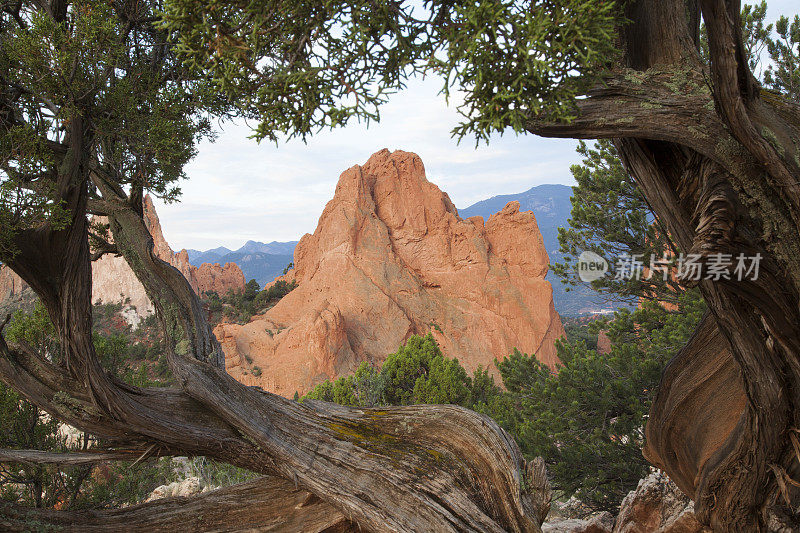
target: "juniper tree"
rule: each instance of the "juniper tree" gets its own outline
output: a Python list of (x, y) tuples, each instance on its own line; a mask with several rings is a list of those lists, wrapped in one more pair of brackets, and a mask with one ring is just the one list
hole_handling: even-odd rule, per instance
[[(156, 259), (141, 213), (141, 194), (146, 188), (170, 198), (193, 139), (204, 133), (204, 105), (233, 105), (238, 113), (259, 120), (257, 136), (305, 135), (354, 117), (371, 118), (387, 93), (418, 72), (438, 72), (462, 92), (464, 121), (455, 134), (484, 138), (505, 130), (555, 137), (611, 138), (626, 168), (679, 249), (707, 258), (719, 253), (762, 256), (759, 279), (702, 281), (698, 285), (710, 309), (694, 336), (667, 370), (648, 422), (646, 454), (694, 498), (699, 519), (720, 529), (764, 529), (767, 509), (779, 491), (790, 504), (796, 496), (786, 477), (795, 474), (793, 428), (800, 426), (800, 205), (797, 104), (790, 95), (762, 89), (750, 71), (740, 26), (740, 2), (733, 0), (548, 0), (520, 2), (423, 2), (328, 1), (309, 2), (172, 0), (166, 4), (167, 26), (153, 25), (152, 4), (71, 2), (3, 4), (2, 60), (3, 224), (2, 260), (31, 285), (49, 311), (64, 350), (65, 369), (49, 367), (20, 348), (1, 345), (0, 373), (21, 393), (60, 418), (140, 451), (205, 455), (294, 481), (320, 498), (305, 511), (330, 520), (348, 518), (367, 530), (538, 530), (537, 470), (524, 465), (517, 449), (495, 424), (461, 409), (429, 406), (367, 411), (292, 402), (239, 385), (222, 371), (222, 351), (208, 328), (195, 295), (178, 272)], [(168, 337), (168, 358), (179, 389), (158, 392), (122, 387), (104, 374), (91, 347), (88, 212), (108, 215), (113, 244), (99, 234), (92, 252), (119, 251), (138, 275), (159, 312)], [(142, 60), (160, 73), (165, 63), (186, 71), (201, 86), (187, 97), (175, 79), (131, 89), (151, 74), (131, 75), (127, 92), (110, 83)], [(293, 482), (266, 483), (239, 502), (240, 508), (284, 490)], [(175, 35), (175, 47), (130, 47), (131, 39), (157, 39), (159, 30)], [(701, 59), (700, 19), (707, 25), (709, 64)], [(119, 97), (128, 113), (103, 115)], [(297, 503), (289, 496), (277, 499), (291, 517)], [(223, 521), (229, 514), (215, 507), (208, 515)], [(128, 108), (130, 93), (143, 100)], [(165, 119), (182, 109), (177, 122)]]
[[(591, 282), (591, 287), (604, 298), (630, 303), (644, 299), (676, 303), (684, 289), (673, 275), (665, 276), (662, 269), (674, 268), (674, 261), (677, 251), (664, 226), (658, 223), (641, 192), (622, 164), (612, 143), (608, 140), (601, 140), (591, 148), (582, 140), (577, 150), (583, 157), (582, 164), (570, 167), (576, 183), (571, 200), (572, 208), (568, 228), (559, 228), (560, 251), (564, 254), (564, 263), (552, 266), (563, 282), (572, 286), (582, 283), (575, 268), (575, 263), (580, 253), (587, 250), (595, 252), (606, 259), (611, 270), (609, 274)], [(649, 270), (634, 276), (616, 276), (618, 263), (626, 257), (635, 259)]]

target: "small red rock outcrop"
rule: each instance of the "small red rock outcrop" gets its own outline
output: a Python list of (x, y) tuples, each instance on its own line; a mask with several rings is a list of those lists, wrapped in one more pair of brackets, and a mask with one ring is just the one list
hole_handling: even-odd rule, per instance
[(333, 199), (325, 206), (314, 235), (306, 234), (295, 249), (294, 269), (281, 279), (298, 281), (299, 285), (273, 308), (244, 326), (224, 324), (214, 330), (225, 351), (228, 370), (239, 381), (287, 396), (306, 392), (318, 382), (352, 372), (361, 361), (380, 362), (413, 334), (432, 333), (447, 356), (457, 358), (470, 372), (480, 365), (493, 368), (493, 359), (506, 357), (514, 347), (536, 356), (552, 368), (558, 363), (554, 341), (565, 335), (561, 321), (553, 306), (551, 285), (544, 279), (550, 264), (533, 212), (519, 212), (519, 203), (513, 202), (484, 222), (480, 216), (463, 221), (447, 195), (426, 179), (423, 164), (418, 156), (409, 152), (383, 150), (373, 155), (364, 166), (355, 166), (342, 173)]
[(243, 273), (238, 265), (229, 261), (223, 267), (218, 263), (204, 263), (199, 266), (195, 272), (195, 276), (197, 283), (197, 289), (200, 294), (213, 291), (221, 295), (225, 294), (229, 291), (240, 292), (244, 290), (245, 282), (245, 278)]
[[(231, 290), (237, 292), (244, 290), (245, 282), (243, 273), (236, 264), (228, 263), (223, 267), (218, 264), (202, 264), (199, 268), (189, 264), (188, 253), (184, 250), (175, 254), (164, 238), (160, 222), (149, 194), (144, 200), (144, 214), (147, 227), (153, 237), (155, 255), (181, 271), (197, 294), (212, 291), (224, 294)], [(92, 302), (116, 303), (129, 301), (139, 315), (144, 316), (152, 313), (154, 309), (141, 284), (125, 260), (120, 256), (106, 255), (93, 263), (92, 268), (93, 281), (92, 290)], [(8, 301), (22, 292), (25, 286), (24, 282), (6, 266), (0, 269), (0, 303)], [(102, 222), (102, 218), (96, 219)]]
[[(6, 266), (0, 267), (0, 306), (5, 304), (14, 305), (14, 303), (19, 301), (23, 298), (23, 294), (28, 288), (27, 284)], [(0, 317), (1, 320), (6, 317)]]
[(598, 334), (597, 341), (597, 351), (599, 354), (606, 355), (610, 353), (612, 348), (610, 339), (605, 331), (601, 330)]
[[(189, 263), (188, 253), (185, 249), (175, 254), (164, 237), (161, 225), (150, 195), (144, 198), (144, 214), (145, 222), (153, 238), (155, 255), (181, 271), (197, 294), (201, 295), (205, 292), (214, 291), (222, 295), (230, 291), (239, 292), (244, 290), (245, 281), (243, 273), (237, 265), (229, 263), (222, 267), (218, 264), (202, 264), (199, 268)], [(107, 303), (124, 301), (127, 297), (140, 315), (153, 313), (153, 308), (142, 286), (125, 260), (121, 257), (106, 255), (93, 264), (93, 302), (103, 301)]]

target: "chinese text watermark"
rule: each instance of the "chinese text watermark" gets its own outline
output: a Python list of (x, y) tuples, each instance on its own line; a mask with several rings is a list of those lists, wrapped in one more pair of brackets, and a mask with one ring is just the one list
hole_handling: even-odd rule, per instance
[[(671, 277), (679, 281), (721, 280), (756, 281), (759, 277), (759, 270), (762, 257), (760, 253), (754, 255), (717, 253), (702, 256), (698, 254), (680, 254), (676, 257), (657, 257), (652, 255), (646, 260), (642, 254), (622, 254), (616, 258), (613, 280), (649, 280), (660, 276), (665, 282)], [(596, 253), (587, 251), (579, 255), (577, 269), (581, 281), (590, 282), (601, 278), (609, 271), (608, 262)]]

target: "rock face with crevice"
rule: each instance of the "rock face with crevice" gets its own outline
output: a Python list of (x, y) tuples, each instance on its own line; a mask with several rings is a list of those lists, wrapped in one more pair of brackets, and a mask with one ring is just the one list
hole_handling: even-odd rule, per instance
[(282, 278), (300, 284), (274, 307), (245, 325), (222, 324), (214, 330), (225, 350), (228, 371), (240, 381), (288, 396), (307, 391), (319, 382), (352, 372), (362, 360), (379, 363), (411, 335), (431, 332), (447, 356), (457, 358), (470, 372), (480, 366), (494, 370), (493, 359), (506, 357), (514, 347), (536, 356), (552, 368), (558, 363), (554, 341), (565, 335), (559, 315), (554, 311), (551, 285), (544, 279), (550, 263), (532, 212), (521, 213), (515, 201), (485, 221), (478, 216), (463, 221), (447, 195), (426, 179), (423, 164), (418, 156), (409, 152), (383, 150), (373, 155), (364, 166), (354, 166), (341, 174), (334, 197), (324, 209), (315, 232), (304, 236), (295, 249), (295, 268)]

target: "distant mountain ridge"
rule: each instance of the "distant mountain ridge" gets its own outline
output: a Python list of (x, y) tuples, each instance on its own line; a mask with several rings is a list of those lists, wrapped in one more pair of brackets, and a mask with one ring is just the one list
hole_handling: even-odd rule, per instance
[(298, 241), (281, 242), (275, 241), (266, 243), (250, 240), (240, 248), (234, 251), (224, 247), (220, 247), (205, 251), (193, 250), (187, 250), (189, 261), (192, 265), (198, 266), (203, 263), (217, 263), (224, 264), (229, 262), (237, 264), (241, 269), (247, 280), (256, 279), (260, 285), (264, 285), (283, 273), (283, 271), (293, 260), (294, 249)]
[[(511, 201), (519, 201), (521, 211), (533, 211), (551, 263), (563, 262), (563, 255), (559, 252), (558, 227), (568, 227), (572, 206), (571, 202), (572, 188), (566, 185), (546, 184), (533, 187), (521, 193), (498, 195), (458, 210), (459, 216), (464, 219), (474, 216), (480, 216), (487, 220), (492, 215), (500, 211)], [(298, 241), (281, 242), (275, 241), (265, 243), (251, 240), (235, 251), (222, 247), (205, 251), (187, 250), (190, 263), (197, 266), (203, 263), (221, 263), (232, 262), (238, 264), (247, 280), (256, 279), (262, 286), (274, 280), (293, 259), (294, 249)], [(545, 279), (551, 283), (556, 310), (562, 315), (571, 316), (608, 311), (614, 307), (597, 301), (596, 293), (585, 286), (572, 287), (570, 291), (551, 270)]]
[(190, 261), (193, 264), (197, 263), (200, 264), (206, 262), (218, 262), (218, 259), (232, 252), (233, 251), (225, 247), (220, 247), (210, 250), (202, 251), (191, 249), (187, 250)]

